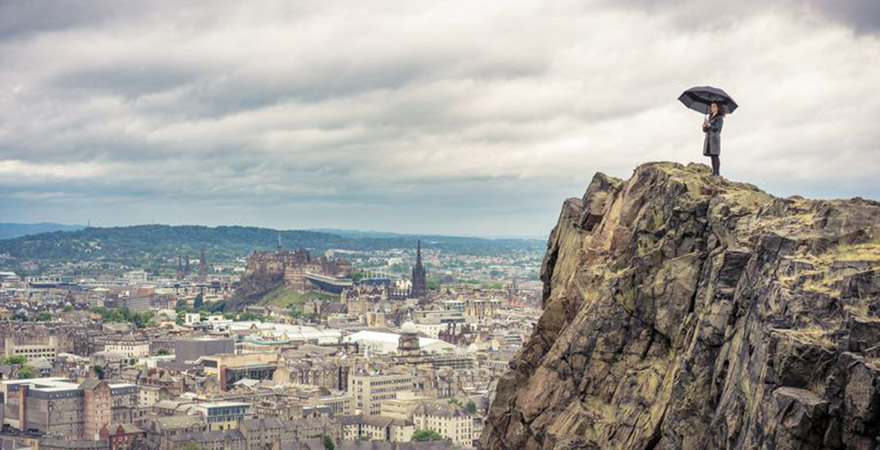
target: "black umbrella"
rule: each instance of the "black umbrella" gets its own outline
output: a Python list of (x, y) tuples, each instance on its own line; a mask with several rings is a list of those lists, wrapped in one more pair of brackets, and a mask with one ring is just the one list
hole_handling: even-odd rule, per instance
[(709, 114), (709, 105), (714, 102), (725, 108), (727, 113), (732, 113), (738, 106), (731, 96), (721, 89), (709, 86), (704, 86), (700, 87), (693, 87), (683, 92), (678, 99), (688, 108), (705, 114)]

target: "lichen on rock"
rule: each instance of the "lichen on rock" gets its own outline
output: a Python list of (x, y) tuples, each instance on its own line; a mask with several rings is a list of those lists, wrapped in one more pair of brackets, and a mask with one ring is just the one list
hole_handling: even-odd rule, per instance
[(776, 448), (877, 448), (880, 440), (880, 203), (866, 200), (808, 200), (800, 197), (776, 198), (751, 185), (713, 177), (707, 166), (651, 162), (637, 168), (629, 181), (596, 174), (583, 197), (567, 199), (551, 236), (542, 269), (544, 314), (498, 387), (480, 443), (484, 449), (614, 448), (633, 449)]

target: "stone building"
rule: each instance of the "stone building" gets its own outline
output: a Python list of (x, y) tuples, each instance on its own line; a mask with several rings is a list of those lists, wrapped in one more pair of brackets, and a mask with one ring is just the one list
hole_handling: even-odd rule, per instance
[(109, 443), (110, 450), (117, 450), (142, 449), (145, 442), (146, 434), (144, 431), (132, 424), (121, 424), (111, 423), (102, 427), (99, 433), (100, 439)]
[(272, 380), (279, 365), (280, 354), (272, 353), (250, 353), (248, 354), (221, 354), (199, 358), (199, 362), (205, 373), (215, 381), (220, 391), (226, 391), (232, 388), (235, 383), (243, 379), (260, 380)]
[(7, 337), (4, 341), (4, 354), (6, 357), (18, 355), (26, 357), (29, 360), (43, 360), (51, 362), (55, 362), (54, 361), (58, 352), (58, 347), (57, 338), (53, 335), (43, 337), (42, 342), (37, 340), (23, 341), (14, 336)]
[(334, 277), (348, 275), (351, 271), (350, 261), (339, 259), (331, 259), (324, 256), (312, 257), (311, 253), (305, 249), (293, 251), (285, 251), (280, 245), (275, 252), (261, 251), (254, 251), (248, 259), (245, 275), (283, 275), (284, 282), (299, 290), (309, 290), (309, 284), (305, 277), (307, 273)]
[(473, 428), (474, 416), (468, 413), (462, 408), (455, 405), (440, 403), (424, 403), (413, 411), (413, 421), (417, 429), (430, 429), (453, 441), (454, 445), (472, 447), (475, 439)]
[(298, 360), (289, 361), (284, 365), (280, 366), (276, 372), (275, 380), (298, 384), (304, 384), (322, 387), (333, 390), (346, 390), (348, 385), (349, 370), (348, 366), (337, 361), (329, 360), (322, 361), (318, 359), (302, 359)]
[(150, 352), (150, 342), (147, 336), (140, 334), (123, 334), (115, 335), (105, 336), (103, 340), (103, 350), (106, 351), (118, 352), (130, 358), (137, 358), (149, 356)]
[(344, 418), (343, 423), (343, 432), (345, 441), (355, 441), (362, 440), (366, 441), (393, 442), (409, 442), (415, 430), (413, 422), (407, 420), (395, 418), (379, 416), (365, 416), (357, 415)]
[(183, 376), (173, 374), (169, 369), (145, 369), (141, 371), (137, 378), (137, 382), (139, 394), (139, 407), (149, 407), (162, 400), (166, 400), (175, 398), (186, 392), (186, 385)]
[(123, 383), (113, 384), (103, 380), (88, 379), (79, 385), (65, 378), (41, 378), (33, 379), (3, 381), (0, 385), (5, 402), (3, 406), (3, 424), (24, 432), (51, 433), (73, 440), (98, 440), (100, 430), (103, 426), (113, 422), (120, 424), (132, 423), (137, 403), (137, 386)]
[(189, 444), (204, 450), (249, 450), (245, 438), (239, 430), (227, 430), (221, 431), (204, 431), (184, 433), (161, 439), (160, 450), (173, 450)]

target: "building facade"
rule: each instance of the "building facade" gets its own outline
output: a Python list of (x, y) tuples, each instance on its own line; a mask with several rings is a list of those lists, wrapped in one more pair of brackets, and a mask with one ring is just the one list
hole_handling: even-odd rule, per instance
[(364, 416), (377, 415), (381, 414), (381, 402), (387, 400), (396, 398), (398, 392), (413, 392), (415, 380), (411, 374), (361, 374), (349, 376), (349, 391), (353, 397), (353, 408), (356, 412), (360, 411)]
[(474, 417), (459, 406), (439, 403), (424, 403), (413, 411), (413, 421), (417, 429), (424, 430), (428, 429), (433, 430), (445, 437), (452, 440), (455, 445), (472, 447), (475, 438), (473, 428)]
[(3, 407), (3, 425), (12, 427), (22, 432), (29, 432), (55, 434), (71, 440), (98, 440), (101, 428), (113, 422), (120, 424), (132, 423), (138, 400), (137, 385), (123, 383), (111, 384), (103, 380), (88, 379), (79, 385), (65, 378), (40, 378), (38, 379), (11, 380), (0, 383), (0, 389), (5, 400)]

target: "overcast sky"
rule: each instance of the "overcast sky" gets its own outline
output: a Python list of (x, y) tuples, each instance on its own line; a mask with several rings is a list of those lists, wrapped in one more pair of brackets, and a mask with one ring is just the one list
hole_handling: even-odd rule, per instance
[(0, 1), (0, 222), (52, 221), (103, 226), (148, 223), (253, 225), (287, 229), (322, 227), (489, 236), (548, 234), (566, 197), (580, 196), (596, 171), (626, 178), (639, 163), (660, 160), (704, 163), (700, 114), (685, 109), (676, 99), (685, 88), (706, 84), (723, 87), (741, 106), (724, 124), (722, 173), (732, 179), (754, 183), (774, 194), (827, 198), (860, 196), (880, 200), (880, 4), (877, 0), (685, 1), (660, 0), (530, 1), (398, 1), (152, 2), (140, 8), (116, 1)]

